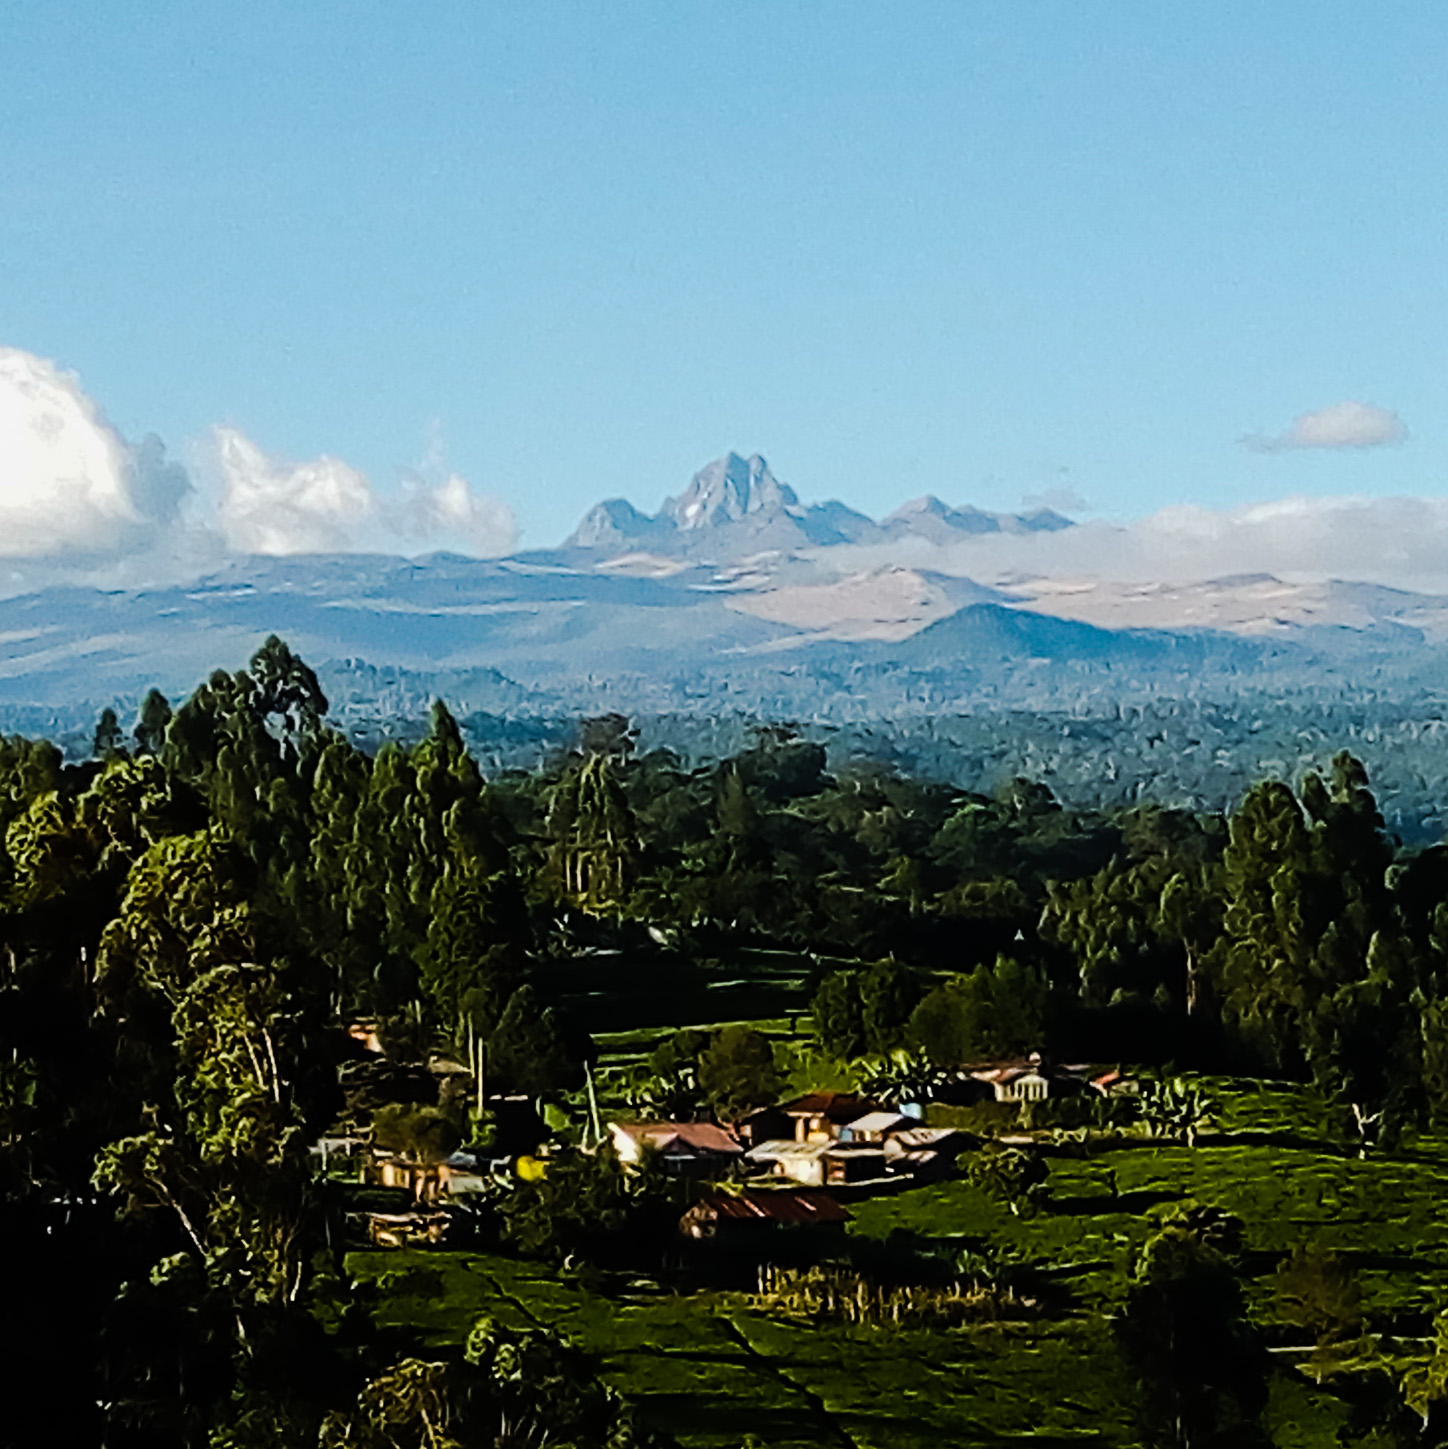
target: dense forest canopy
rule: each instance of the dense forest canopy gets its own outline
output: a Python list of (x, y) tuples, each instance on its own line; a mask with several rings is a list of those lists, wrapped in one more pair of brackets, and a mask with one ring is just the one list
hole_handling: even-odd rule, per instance
[[(1344, 1131), (1366, 1152), (1448, 1106), (1448, 850), (1401, 847), (1387, 831), (1361, 763), (1343, 751), (1325, 773), (1253, 785), (1229, 815), (1143, 803), (1098, 810), (1070, 809), (1030, 777), (981, 794), (875, 762), (834, 770), (824, 745), (787, 726), (762, 727), (728, 758), (701, 764), (641, 743), (628, 718), (586, 719), (541, 769), (483, 774), (449, 708), (436, 703), (425, 736), (368, 752), (333, 726), (315, 674), (274, 637), (242, 672), (216, 672), (176, 710), (153, 691), (131, 729), (103, 714), (89, 761), (68, 764), (53, 743), (15, 736), (0, 741), (0, 1206), (11, 1242), (27, 1245), (25, 1311), (8, 1315), (5, 1354), (18, 1380), (64, 1358), (75, 1376), (75, 1432), (113, 1445), (395, 1443), (374, 1426), (445, 1405), (460, 1425), (504, 1413), (502, 1357), (527, 1351), (570, 1390), (557, 1443), (631, 1443), (627, 1414), (556, 1341), (506, 1344), (485, 1324), (463, 1360), (426, 1362), (363, 1331), (336, 1246), (336, 1208), (306, 1153), (348, 1110), (338, 1087), (348, 1021), (371, 1019), (399, 1058), (433, 1049), (486, 1065), (493, 1090), (547, 1100), (579, 1090), (594, 1054), (582, 1000), (640, 977), (683, 980), (695, 964), (755, 948), (792, 951), (812, 963), (813, 1033), (822, 1053), (918, 1071), (1039, 1050), (1055, 1057), (1252, 1071), (1312, 1081), (1340, 1110)], [(773, 1098), (776, 1065), (749, 1031), (680, 1038), (652, 1063), (652, 1084), (679, 1109), (731, 1117)], [(393, 1112), (377, 1125), (411, 1143), (452, 1132), (445, 1108)], [(540, 1190), (512, 1207), (551, 1226), (561, 1221)]]

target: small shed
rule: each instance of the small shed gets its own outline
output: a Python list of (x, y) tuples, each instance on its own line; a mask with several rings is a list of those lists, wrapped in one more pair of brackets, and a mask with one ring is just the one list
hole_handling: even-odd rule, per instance
[(823, 1179), (826, 1184), (838, 1185), (881, 1180), (886, 1176), (886, 1155), (883, 1146), (871, 1143), (840, 1142), (828, 1146), (822, 1154)]
[(354, 1020), (346, 1026), (346, 1035), (368, 1052), (379, 1055), (383, 1054), (383, 1047), (380, 1041), (379, 1030), (379, 1023), (375, 1020)]

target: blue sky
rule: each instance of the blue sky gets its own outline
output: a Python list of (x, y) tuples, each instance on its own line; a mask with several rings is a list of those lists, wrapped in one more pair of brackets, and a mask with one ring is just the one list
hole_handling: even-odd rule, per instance
[[(1448, 14), (1440, 4), (944, 4), (757, 3), (158, 5), (9, 6), (0, 20), (0, 342), (71, 369), (125, 438), (154, 431), (196, 468), (221, 425), (277, 460), (342, 459), (385, 494), (423, 457), (511, 507), (530, 546), (554, 543), (597, 498), (621, 494), (650, 509), (724, 449), (758, 450), (807, 500), (836, 496), (877, 515), (924, 491), (997, 509), (1073, 491), (1106, 518), (1131, 518), (1175, 502), (1218, 508), (1290, 494), (1439, 495), (1448, 476)], [(1243, 435), (1282, 436), (1296, 417), (1354, 400), (1385, 409), (1407, 425), (1407, 441), (1379, 447), (1246, 447)]]

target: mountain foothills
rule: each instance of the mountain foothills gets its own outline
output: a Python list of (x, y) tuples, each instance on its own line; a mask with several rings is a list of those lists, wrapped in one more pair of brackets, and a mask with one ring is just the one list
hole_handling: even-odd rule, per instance
[[(152, 690), (132, 726), (105, 712), (84, 762), (19, 735), (0, 741), (0, 1226), (10, 1253), (0, 1355), (17, 1387), (67, 1364), (64, 1442), (124, 1449), (432, 1449), (835, 1444), (897, 1449), (1028, 1436), (1126, 1446), (1439, 1445), (1448, 1409), (1448, 1138), (1448, 854), (1392, 841), (1360, 761), (1344, 751), (1298, 786), (1259, 782), (1226, 815), (1160, 806), (1073, 811), (1029, 778), (984, 795), (873, 763), (833, 769), (823, 746), (784, 726), (759, 727), (727, 757), (692, 768), (614, 714), (583, 719), (544, 767), (484, 774), (444, 704), (416, 743), (363, 751), (334, 725), (317, 675), (275, 637), (240, 671), (215, 670), (176, 707)], [(57, 1412), (46, 1394), (12, 1394), (6, 1432), (34, 1443)]]

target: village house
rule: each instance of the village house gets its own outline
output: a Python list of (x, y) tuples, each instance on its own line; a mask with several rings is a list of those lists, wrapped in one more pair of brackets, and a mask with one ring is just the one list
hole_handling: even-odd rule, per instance
[(880, 1104), (850, 1093), (821, 1092), (807, 1095), (754, 1114), (743, 1123), (744, 1135), (751, 1144), (788, 1138), (801, 1143), (831, 1141), (837, 1138), (842, 1127), (872, 1112), (881, 1110)]
[(959, 1134), (951, 1129), (922, 1127), (916, 1118), (874, 1109), (839, 1125), (836, 1136), (825, 1136), (822, 1129), (808, 1140), (782, 1138), (754, 1144), (745, 1154), (746, 1163), (763, 1167), (769, 1172), (813, 1188), (885, 1181), (897, 1174), (929, 1174), (947, 1167), (959, 1145)]
[(747, 1234), (770, 1229), (809, 1227), (841, 1228), (852, 1216), (838, 1201), (826, 1194), (787, 1189), (745, 1190), (738, 1193), (716, 1193), (695, 1204), (680, 1218), (679, 1229), (687, 1236), (702, 1239), (726, 1235)]
[(609, 1122), (608, 1126), (618, 1158), (625, 1166), (637, 1166), (651, 1150), (665, 1171), (683, 1175), (694, 1173), (714, 1173), (726, 1171), (742, 1157), (744, 1148), (728, 1130), (712, 1123), (662, 1123)]

